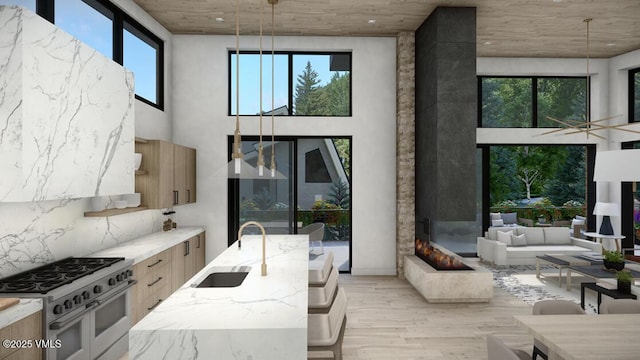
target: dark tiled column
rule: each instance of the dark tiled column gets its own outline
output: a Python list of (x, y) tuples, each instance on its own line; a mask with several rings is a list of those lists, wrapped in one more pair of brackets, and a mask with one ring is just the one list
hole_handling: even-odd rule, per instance
[[(476, 221), (476, 140), (477, 110), (476, 49), (476, 8), (439, 7), (433, 12), (415, 33), (416, 119), (416, 166), (415, 170), (416, 192), (416, 221), (428, 218), (431, 222), (431, 236), (436, 223), (468, 221)], [(421, 231), (423, 226), (419, 223), (416, 232)]]

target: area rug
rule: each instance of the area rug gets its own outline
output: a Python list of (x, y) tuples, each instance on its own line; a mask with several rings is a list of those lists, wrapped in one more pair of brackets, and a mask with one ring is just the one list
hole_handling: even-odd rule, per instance
[[(579, 288), (572, 287), (572, 291), (567, 291), (565, 285), (566, 278), (563, 271), (563, 287), (558, 286), (558, 269), (548, 266), (541, 266), (541, 272), (546, 275), (540, 278), (536, 278), (536, 270), (534, 265), (522, 265), (498, 267), (480, 263), (478, 264), (488, 269), (493, 273), (494, 284), (514, 296), (531, 305), (538, 301), (555, 299), (570, 300), (580, 304), (580, 293)], [(585, 298), (585, 312), (595, 314), (597, 311), (596, 307), (597, 303), (596, 296), (587, 292)]]

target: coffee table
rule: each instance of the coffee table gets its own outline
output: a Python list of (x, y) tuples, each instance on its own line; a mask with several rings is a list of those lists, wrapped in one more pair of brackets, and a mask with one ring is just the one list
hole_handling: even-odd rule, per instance
[[(569, 266), (567, 270), (567, 290), (570, 291), (571, 289), (571, 276), (572, 272), (574, 272), (593, 279), (597, 282), (601, 282), (601, 280), (606, 279), (615, 279), (616, 275), (615, 271), (611, 271), (604, 269), (602, 265), (596, 264), (597, 265), (583, 266)], [(625, 267), (625, 271), (626, 270), (630, 271), (634, 279), (640, 279), (640, 271), (635, 270)]]
[(589, 260), (568, 255), (560, 254), (547, 254), (540, 256), (536, 256), (536, 277), (539, 278), (541, 274), (540, 269), (540, 263), (544, 263), (553, 266), (559, 270), (559, 287), (563, 286), (562, 285), (562, 270), (571, 266), (588, 266), (594, 263)]

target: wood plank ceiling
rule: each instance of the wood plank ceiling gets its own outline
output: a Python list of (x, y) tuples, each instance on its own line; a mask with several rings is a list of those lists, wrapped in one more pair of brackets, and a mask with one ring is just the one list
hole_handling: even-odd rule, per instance
[[(393, 36), (402, 31), (415, 31), (437, 6), (477, 6), (477, 54), (483, 57), (586, 57), (586, 26), (582, 20), (593, 17), (590, 27), (591, 39), (591, 57), (607, 58), (640, 48), (640, 0), (391, 0), (280, 0), (275, 7), (276, 35), (331, 36)], [(230, 0), (133, 0), (173, 34), (235, 34), (235, 0)], [(269, 31), (271, 6), (264, 0), (240, 0), (240, 19), (241, 35), (258, 34), (260, 7), (264, 6), (265, 31)]]

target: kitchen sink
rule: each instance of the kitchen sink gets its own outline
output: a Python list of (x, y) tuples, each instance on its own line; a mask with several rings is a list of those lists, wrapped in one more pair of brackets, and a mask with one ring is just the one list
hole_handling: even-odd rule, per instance
[(248, 273), (249, 273), (250, 267), (243, 267), (236, 268), (228, 268), (220, 267), (211, 269), (211, 273), (208, 275), (199, 283), (194, 287), (201, 288), (224, 287), (236, 287), (242, 284)]

